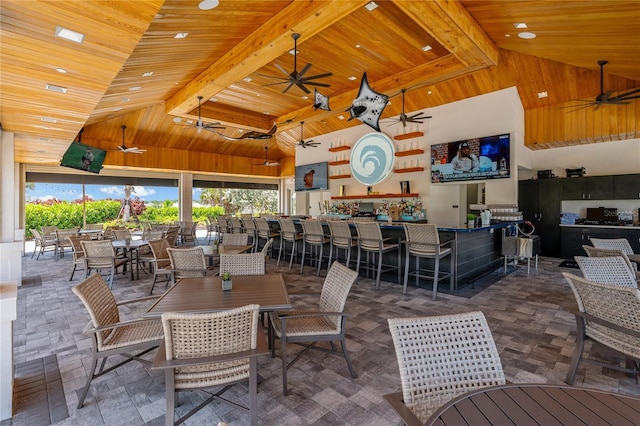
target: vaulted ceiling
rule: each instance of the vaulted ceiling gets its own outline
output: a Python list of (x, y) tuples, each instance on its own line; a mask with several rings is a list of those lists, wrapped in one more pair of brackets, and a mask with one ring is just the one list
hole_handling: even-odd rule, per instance
[[(308, 138), (360, 124), (345, 112), (356, 96), (364, 72), (373, 88), (392, 97), (382, 118), (397, 116), (402, 111), (401, 90), (406, 89), (406, 112), (427, 108), (516, 85), (526, 111), (554, 110), (573, 105), (576, 99), (594, 99), (600, 92), (599, 60), (606, 60), (604, 89), (617, 93), (640, 88), (640, 3), (636, 1), (524, 1), (512, 0), (414, 1), (400, 0), (378, 1), (375, 10), (367, 9), (368, 0), (290, 1), (221, 0), (216, 9), (200, 10), (198, 0), (139, 0), (130, 2), (2, 0), (1, 7), (0, 122), (4, 130), (15, 133), (17, 162), (57, 165), (68, 144), (84, 129), (81, 141), (110, 151), (106, 165), (172, 168), (160, 159), (175, 155), (177, 169), (203, 170), (207, 167), (193, 162), (207, 157), (264, 159), (265, 145), (272, 160), (293, 156), (300, 137), (300, 121), (304, 121), (304, 136)], [(330, 85), (316, 87), (330, 98), (331, 111), (313, 109), (313, 85), (305, 84), (310, 93), (281, 82), (294, 68), (308, 77), (328, 73), (332, 75), (311, 81)], [(238, 137), (247, 131), (267, 131), (276, 122), (278, 130), (272, 139), (231, 141), (208, 129), (198, 129), (198, 95), (203, 97), (201, 113), (204, 124), (220, 123), (223, 136)], [(640, 105), (636, 98), (631, 105), (603, 106), (598, 114), (620, 115), (625, 108), (634, 108), (629, 121), (640, 116)], [(86, 34), (81, 44), (55, 37), (56, 26)], [(115, 147), (123, 142), (122, 124), (127, 126), (124, 144), (148, 149), (143, 155), (121, 153)], [(232, 171), (252, 174), (277, 173), (239, 163)], [(295, 65), (292, 34), (299, 33)], [(525, 30), (537, 34), (530, 40), (517, 35)], [(562, 136), (549, 144), (575, 143)], [(65, 89), (65, 93), (47, 90), (47, 84)], [(639, 124), (628, 136), (640, 137)], [(528, 29), (516, 29), (514, 23), (527, 23)]]

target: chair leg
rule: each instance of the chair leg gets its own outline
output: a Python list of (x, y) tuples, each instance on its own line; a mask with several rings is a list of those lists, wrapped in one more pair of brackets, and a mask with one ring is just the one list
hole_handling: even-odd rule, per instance
[(340, 341), (341, 342), (342, 352), (344, 356), (348, 368), (351, 376), (354, 380), (357, 376), (354, 370), (349, 357), (346, 347), (346, 341), (344, 337), (345, 336), (343, 336)]
[(577, 371), (578, 366), (582, 358), (582, 354), (584, 349), (584, 321), (582, 318), (576, 317), (577, 327), (576, 348), (575, 346), (573, 357), (565, 380), (568, 385), (573, 385)]
[(302, 274), (303, 272), (305, 258), (306, 252), (306, 243), (303, 239), (301, 261), (300, 273)]
[[(382, 253), (381, 250), (378, 254), (378, 258), (377, 261), (378, 263), (376, 281), (376, 289), (378, 290), (379, 288), (381, 273), (383, 257), (382, 258)], [(375, 254), (374, 256), (374, 262), (375, 260)]]
[(85, 385), (80, 394), (77, 409), (81, 409), (84, 403), (89, 388), (94, 375), (98, 360), (99, 359), (94, 356), (92, 362), (91, 369), (90, 369), (86, 384)]
[(318, 260), (318, 264), (316, 276), (320, 276), (320, 272), (322, 264), (323, 255), (324, 245), (325, 244), (321, 243), (320, 248), (320, 252)]
[(250, 357), (249, 384), (249, 400), (250, 422), (251, 425), (257, 425), (258, 421), (258, 416), (257, 389), (257, 357)]
[(439, 256), (435, 257), (434, 278), (432, 294), (432, 300), (436, 301), (436, 296), (438, 287), (439, 277), (439, 260), (440, 260)]
[(280, 262), (282, 253), (283, 247), (285, 241), (282, 237), (280, 240), (279, 251), (278, 255), (277, 264), (276, 266), (279, 267)]
[(282, 369), (283, 391), (283, 395), (286, 396), (288, 395), (287, 378), (287, 367), (286, 344), (286, 336), (285, 331), (281, 329), (281, 351)]
[(409, 271), (410, 258), (410, 254), (407, 250), (405, 264), (405, 270), (403, 284), (403, 294), (407, 294), (407, 287)]
[(175, 387), (174, 376), (174, 370), (168, 369), (165, 372), (166, 401), (165, 426), (173, 426), (175, 417), (175, 403), (176, 393), (174, 387)]
[(109, 278), (109, 288), (112, 289), (114, 276), (115, 272), (115, 267), (112, 267), (111, 270)]
[(70, 277), (69, 281), (72, 281), (73, 279), (74, 274), (76, 270), (76, 267), (75, 262), (72, 270), (72, 273)]
[(292, 242), (292, 247), (290, 257), (289, 269), (293, 268), (292, 267), (293, 261), (295, 257), (296, 252), (296, 248), (297, 244), (295, 238)]

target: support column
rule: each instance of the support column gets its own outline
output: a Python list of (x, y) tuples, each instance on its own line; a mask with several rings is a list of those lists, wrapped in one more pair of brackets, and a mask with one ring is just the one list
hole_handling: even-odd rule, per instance
[(179, 221), (193, 221), (192, 214), (193, 202), (192, 204), (193, 192), (193, 175), (190, 173), (180, 173), (179, 180)]

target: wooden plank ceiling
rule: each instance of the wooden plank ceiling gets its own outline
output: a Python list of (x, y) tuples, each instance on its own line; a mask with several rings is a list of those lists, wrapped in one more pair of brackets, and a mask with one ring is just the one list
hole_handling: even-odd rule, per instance
[[(580, 109), (565, 108), (577, 99), (594, 99), (600, 92), (599, 60), (606, 60), (604, 87), (617, 93), (640, 87), (640, 3), (636, 1), (518, 1), (512, 0), (416, 1), (394, 0), (377, 2), (377, 8), (369, 11), (364, 0), (319, 1), (251, 0), (223, 0), (212, 10), (199, 10), (199, 0), (138, 0), (134, 2), (2, 0), (1, 9), (0, 123), (5, 131), (15, 132), (17, 162), (57, 165), (68, 144), (83, 127), (82, 142), (109, 150), (107, 165), (279, 176), (290, 172), (302, 120), (306, 138), (360, 124), (342, 118), (358, 92), (361, 77), (365, 71), (373, 88), (392, 97), (383, 118), (395, 117), (402, 111), (401, 90), (406, 88), (405, 111), (410, 112), (517, 85), (525, 110), (528, 146), (543, 148), (640, 136), (640, 103), (637, 99), (628, 105)], [(286, 84), (272, 84), (294, 68), (292, 33), (299, 33), (296, 70), (312, 64), (305, 76), (329, 73), (333, 75), (315, 81), (331, 85), (318, 89), (330, 98), (331, 112), (313, 109), (313, 85), (309, 95), (295, 86), (283, 94)], [(266, 131), (276, 122), (279, 130), (273, 139), (229, 141), (214, 132), (196, 128), (199, 96), (204, 97), (201, 112), (203, 123), (222, 123), (224, 135), (236, 137), (249, 130)], [(58, 25), (86, 35), (82, 44), (53, 36)], [(147, 149), (146, 154), (123, 154), (116, 147), (123, 143)], [(267, 146), (270, 160), (281, 159), (288, 167), (260, 167)], [(517, 37), (522, 30), (536, 33), (534, 40)], [(66, 94), (47, 90), (46, 85), (64, 87)], [(517, 22), (526, 22), (528, 30), (514, 28)], [(549, 94), (545, 99), (537, 96), (543, 90)]]

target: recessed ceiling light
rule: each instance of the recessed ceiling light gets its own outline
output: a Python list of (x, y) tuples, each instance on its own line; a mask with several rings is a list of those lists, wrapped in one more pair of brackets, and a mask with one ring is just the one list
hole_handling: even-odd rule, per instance
[(190, 125), (194, 123), (194, 121), (190, 119), (189, 119), (185, 122)]
[(356, 44), (355, 46), (356, 48), (360, 48), (361, 46), (361, 44)]
[(548, 92), (546, 91), (541, 91), (543, 92), (538, 92), (537, 96), (541, 99), (544, 98), (548, 97)]
[(514, 23), (513, 26), (518, 29), (524, 29), (528, 28), (527, 24), (523, 22), (519, 22), (521, 23)]
[(262, 113), (265, 115), (270, 115), (270, 112), (266, 111)]
[(183, 39), (187, 37), (189, 33), (187, 32), (181, 32), (183, 33), (178, 33), (173, 37), (176, 39)]
[(81, 33), (58, 26), (57, 26), (55, 31), (55, 35), (60, 38), (79, 43), (83, 42), (85, 35)]
[(518, 37), (522, 38), (523, 39), (532, 39), (536, 38), (536, 34), (531, 32), (520, 32), (519, 34), (518, 32)]
[(121, 102), (125, 103), (130, 101), (130, 99), (128, 98), (123, 98), (122, 97)]
[(247, 77), (243, 78), (243, 81), (247, 82), (251, 82), (252, 80), (252, 78), (250, 77)]
[(55, 118), (47, 117), (43, 117), (42, 116), (41, 121), (51, 123), (57, 123), (57, 120)]
[(296, 54), (299, 54), (300, 52), (294, 49), (292, 49), (287, 52), (292, 55)]
[(153, 75), (153, 72), (149, 71), (151, 72), (147, 72), (143, 73), (143, 75), (141, 76), (145, 77), (149, 77)]
[(337, 117), (341, 120), (344, 120), (345, 116), (344, 118), (344, 115), (340, 115)]
[(505, 33), (505, 37), (508, 38), (511, 36), (511, 35), (507, 33), (506, 35)]
[(302, 96), (303, 101), (304, 100), (307, 100), (308, 98), (308, 96), (304, 95), (306, 96)]
[(426, 52), (427, 51), (432, 50), (432, 47), (430, 45), (426, 45), (421, 48), (421, 50)]
[(358, 78), (354, 76), (350, 76), (349, 78), (348, 76), (348, 80), (352, 81), (357, 79)]
[(212, 97), (208, 99), (210, 100), (209, 101), (213, 102), (217, 102), (218, 99), (216, 97)]
[(431, 95), (433, 93), (432, 90), (428, 90), (427, 93), (427, 94)]
[(378, 5), (373, 1), (370, 2), (364, 6), (367, 10), (371, 12), (372, 11), (378, 8)]
[(216, 8), (219, 4), (219, 0), (204, 0), (199, 3), (199, 9), (204, 10), (210, 10)]
[(59, 86), (48, 84), (46, 84), (45, 88), (48, 90), (60, 93), (65, 93), (67, 92), (67, 88)]
[(171, 120), (175, 123), (180, 123), (182, 122), (182, 118), (180, 117), (175, 117)]
[(134, 91), (138, 91), (142, 89), (142, 87), (140, 86), (135, 86), (131, 87), (127, 90), (132, 92)]
[(56, 71), (63, 74), (67, 73), (67, 70), (63, 68), (56, 68)]

